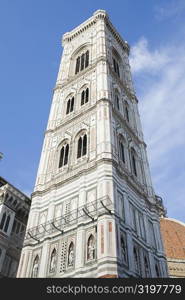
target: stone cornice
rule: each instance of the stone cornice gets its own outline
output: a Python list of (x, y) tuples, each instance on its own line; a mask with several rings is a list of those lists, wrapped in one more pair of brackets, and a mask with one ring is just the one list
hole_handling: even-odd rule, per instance
[[(83, 111), (83, 116), (85, 120), (87, 118), (87, 114), (94, 110), (97, 106), (98, 103), (102, 101), (107, 102), (112, 106), (113, 111), (120, 121), (123, 122), (128, 132), (137, 143), (142, 144), (146, 147), (146, 143), (144, 141), (140, 140), (138, 136), (135, 133), (133, 129), (129, 126), (128, 125), (124, 118), (114, 109), (112, 103), (109, 99), (105, 98), (101, 98), (94, 104), (90, 106), (89, 105), (85, 111)], [(80, 117), (81, 117), (82, 112), (80, 111), (79, 111), (75, 114), (73, 114), (73, 115), (70, 119), (64, 120), (61, 124), (57, 126), (53, 129), (49, 129), (45, 131), (45, 135), (49, 133), (51, 133), (55, 132), (59, 130), (64, 126), (68, 125), (73, 122)]]
[(5, 192), (6, 194), (6, 192), (11, 193), (14, 197), (20, 201), (20, 200), (27, 204), (30, 203), (31, 205), (31, 201), (29, 197), (27, 196), (22, 192), (18, 189), (14, 187), (14, 186), (7, 182), (7, 183), (0, 188), (0, 190)]
[[(148, 196), (146, 191), (144, 191), (144, 189), (142, 185), (137, 181), (132, 178), (131, 179), (131, 174), (128, 174), (128, 172), (123, 171), (121, 167), (120, 168), (117, 162), (118, 161), (113, 160), (113, 166), (115, 167), (116, 171), (119, 176), (123, 177), (130, 186), (130, 187), (134, 188), (134, 190), (138, 192), (140, 195), (141, 196), (146, 200), (148, 200)], [(151, 202), (150, 203), (151, 205)]]
[(113, 25), (107, 17), (105, 20), (107, 28), (109, 29), (117, 41), (121, 46), (127, 53), (129, 56), (130, 48), (130, 47), (128, 43), (122, 39), (122, 38)]
[[(58, 187), (59, 187), (68, 182), (75, 179), (75, 178), (85, 174), (90, 171), (96, 168), (101, 164), (105, 164), (105, 163), (113, 166), (116, 167), (117, 172), (127, 180), (127, 183), (132, 187), (143, 197), (147, 200), (148, 195), (147, 194), (143, 189), (142, 185), (137, 182), (136, 184), (133, 180), (129, 179), (129, 176), (123, 172), (121, 172), (116, 161), (114, 159), (102, 158), (101, 159), (94, 161), (89, 162), (89, 166), (85, 168), (83, 168), (83, 164), (82, 168), (78, 168), (74, 170), (70, 170), (68, 174), (68, 177), (62, 180), (61, 176), (60, 175), (60, 180), (61, 181), (57, 182), (57, 178), (53, 179), (49, 182), (47, 184), (43, 184), (43, 186), (48, 186), (44, 189), (39, 191), (36, 191), (32, 193), (32, 197), (34, 197), (45, 194)], [(149, 201), (150, 205), (152, 205), (151, 201), (150, 203)]]
[(71, 31), (64, 34), (62, 40), (62, 44), (64, 47), (65, 42), (71, 42), (71, 40), (72, 40), (77, 36), (81, 34), (81, 33), (85, 31), (90, 27), (96, 23), (96, 19), (93, 17), (90, 18), (86, 21), (81, 24)]
[(70, 42), (76, 37), (85, 31), (90, 27), (95, 24), (100, 19), (104, 20), (105, 23), (107, 27), (113, 35), (117, 41), (127, 53), (129, 55), (130, 48), (127, 42), (124, 41), (113, 25), (109, 19), (108, 15), (105, 10), (98, 10), (94, 12), (93, 16), (75, 28), (71, 31), (64, 34), (62, 40), (62, 45), (64, 46), (66, 42)]

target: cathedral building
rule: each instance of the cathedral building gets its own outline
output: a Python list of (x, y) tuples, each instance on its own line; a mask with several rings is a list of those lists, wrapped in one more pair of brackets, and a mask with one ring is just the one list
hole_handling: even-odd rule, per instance
[(28, 216), (31, 204), (31, 199), (23, 193), (12, 185), (6, 180), (0, 176), (0, 278), (9, 277), (16, 277), (19, 262), (25, 233)]
[(18, 277), (89, 277), (94, 278), (141, 277), (168, 277), (167, 266), (161, 237), (159, 217), (163, 208), (161, 200), (155, 195), (152, 185), (146, 151), (146, 146), (143, 136), (138, 109), (138, 101), (133, 87), (129, 62), (129, 45), (122, 38), (110, 21), (107, 13), (103, 10), (98, 10), (87, 20), (73, 30), (64, 34), (62, 41), (63, 53), (56, 83), (53, 93), (53, 98), (34, 190), (26, 235), (18, 271)]
[(166, 255), (169, 273), (169, 277), (176, 278), (185, 278), (185, 223), (178, 221), (179, 220), (163, 217), (162, 217), (160, 221), (160, 222), (162, 237), (164, 243), (164, 247)]

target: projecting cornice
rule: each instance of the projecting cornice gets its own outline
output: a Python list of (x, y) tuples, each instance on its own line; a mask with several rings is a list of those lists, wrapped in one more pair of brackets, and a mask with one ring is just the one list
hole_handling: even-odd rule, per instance
[(65, 42), (70, 42), (76, 37), (93, 25), (100, 19), (103, 19), (107, 27), (113, 35), (117, 41), (123, 48), (127, 53), (128, 54), (129, 54), (130, 48), (127, 42), (122, 39), (122, 38), (113, 25), (110, 21), (108, 15), (105, 10), (99, 10), (95, 11), (92, 17), (87, 20), (71, 31), (64, 34), (62, 40), (62, 44), (64, 47)]

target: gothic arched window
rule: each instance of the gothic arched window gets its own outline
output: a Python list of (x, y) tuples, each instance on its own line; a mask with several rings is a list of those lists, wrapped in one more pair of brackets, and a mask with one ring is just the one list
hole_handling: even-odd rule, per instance
[(85, 58), (85, 54), (83, 53), (81, 56), (81, 72), (84, 68)]
[(89, 100), (89, 88), (86, 88), (86, 89), (82, 91), (81, 96), (81, 106), (88, 102)]
[(116, 49), (113, 48), (112, 52), (113, 68), (115, 73), (120, 77), (120, 70), (121, 58)]
[(87, 154), (87, 135), (85, 134), (83, 135), (81, 135), (78, 140), (77, 153), (77, 158), (79, 158)]
[(77, 57), (76, 62), (75, 74), (77, 74), (79, 72), (80, 68), (80, 57)]
[(60, 151), (59, 166), (59, 168), (63, 167), (63, 166), (68, 164), (69, 148), (69, 144), (67, 143), (65, 144), (64, 144)]
[(89, 50), (87, 50), (85, 54), (85, 68), (88, 67), (89, 63)]
[(87, 135), (85, 134), (83, 138), (83, 143), (82, 156), (86, 155), (87, 151)]
[(119, 65), (117, 60), (115, 59), (117, 58), (113, 58), (113, 62), (114, 72), (120, 77)]
[(67, 105), (66, 114), (69, 114), (70, 110), (70, 104), (71, 100), (70, 99), (67, 101)]
[(4, 212), (2, 217), (0, 225), (0, 229), (3, 229), (5, 223), (6, 217), (6, 212)]
[(74, 110), (74, 97), (73, 97), (69, 99), (68, 99), (67, 103), (66, 114), (68, 114)]
[(122, 140), (120, 137), (119, 142), (119, 152), (120, 158), (123, 163), (125, 163), (125, 148)]
[(81, 105), (84, 105), (85, 99), (85, 91), (83, 90), (81, 94)]
[(82, 137), (80, 137), (78, 141), (78, 145), (77, 154), (77, 158), (80, 158), (81, 157), (82, 149)]
[(148, 261), (147, 257), (145, 255), (144, 259), (144, 263), (145, 275), (146, 278), (150, 277), (150, 273)]
[(50, 261), (50, 266), (49, 271), (51, 272), (55, 272), (56, 266), (56, 257), (57, 253), (55, 248), (54, 248), (51, 254)]
[(85, 94), (85, 102), (86, 104), (89, 100), (89, 88), (87, 88)]
[(93, 235), (91, 234), (88, 239), (87, 244), (87, 260), (91, 260), (95, 259), (95, 239)]
[(69, 145), (68, 143), (65, 147), (64, 156), (64, 164), (65, 166), (68, 162), (69, 149)]
[(9, 225), (10, 221), (10, 215), (7, 216), (9, 217), (7, 217), (4, 229), (4, 232), (7, 232), (8, 230)]
[(116, 107), (119, 111), (120, 109), (119, 96), (117, 94), (115, 95)]
[(137, 175), (137, 168), (136, 157), (136, 153), (134, 149), (132, 147), (131, 150), (131, 166), (132, 172), (133, 172), (136, 177)]
[(76, 74), (83, 70), (89, 66), (89, 50), (88, 50), (85, 52), (81, 53), (81, 55), (77, 57), (76, 61), (75, 74)]
[(71, 106), (70, 111), (71, 113), (74, 109), (74, 97), (72, 97), (71, 102)]
[(68, 249), (68, 266), (70, 267), (74, 266), (74, 244), (75, 243), (71, 242)]
[(129, 122), (129, 109), (127, 104), (125, 108), (125, 113), (127, 122)]

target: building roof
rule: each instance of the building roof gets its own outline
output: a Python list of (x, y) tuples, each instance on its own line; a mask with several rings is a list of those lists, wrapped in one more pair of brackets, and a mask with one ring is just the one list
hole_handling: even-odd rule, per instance
[(165, 250), (167, 258), (180, 259), (185, 259), (185, 223), (179, 221), (174, 219), (168, 218), (161, 218), (160, 223), (161, 231)]
[(29, 203), (29, 205), (31, 204), (31, 200), (29, 196), (28, 196), (20, 190), (7, 181), (7, 180), (0, 176), (0, 188), (3, 189), (5, 185), (8, 186), (9, 186), (9, 187), (12, 191), (16, 191), (17, 194), (20, 194), (18, 195)]

